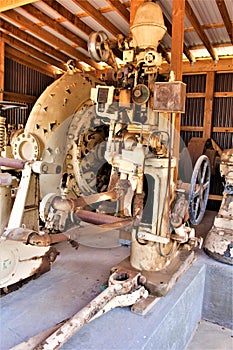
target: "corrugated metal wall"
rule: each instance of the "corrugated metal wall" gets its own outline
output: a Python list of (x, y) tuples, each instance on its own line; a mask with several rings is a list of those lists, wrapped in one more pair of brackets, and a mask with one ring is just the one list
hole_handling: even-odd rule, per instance
[[(48, 85), (50, 85), (54, 80), (54, 79), (36, 71), (14, 61), (6, 57), (5, 62), (4, 91), (27, 95), (35, 96), (38, 98)], [(20, 123), (21, 124), (25, 125), (28, 117), (33, 106), (33, 103), (28, 103), (28, 110), (9, 110), (6, 112), (7, 122), (8, 124), (15, 125), (17, 129)], [(21, 101), (25, 103), (27, 101)]]
[[(233, 97), (215, 96), (213, 102), (212, 127), (233, 127)], [(192, 127), (203, 126), (204, 118), (204, 110), (205, 98), (201, 97), (191, 98), (186, 98), (186, 112), (181, 117), (181, 125)], [(206, 86), (206, 75), (201, 74), (199, 75), (191, 75), (183, 76), (183, 80), (187, 85), (187, 93), (192, 93), (205, 92)], [(233, 73), (215, 73), (215, 82), (214, 91), (215, 93), (222, 92), (233, 92)], [(233, 148), (233, 132), (212, 132), (211, 138), (218, 144), (221, 149)], [(210, 193), (215, 195), (221, 195), (223, 191), (223, 186), (221, 177), (218, 169), (216, 175), (211, 177)], [(187, 146), (192, 137), (203, 137), (203, 131), (190, 131), (190, 127), (188, 131), (181, 131), (181, 136), (186, 146)], [(220, 202), (209, 200), (208, 203), (208, 209), (218, 210)]]

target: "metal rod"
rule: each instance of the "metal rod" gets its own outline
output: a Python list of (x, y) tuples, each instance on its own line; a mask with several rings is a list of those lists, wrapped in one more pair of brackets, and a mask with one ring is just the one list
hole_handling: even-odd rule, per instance
[(5, 158), (0, 157), (0, 166), (3, 166), (15, 169), (24, 169), (25, 164), (26, 162), (22, 160), (17, 159)]

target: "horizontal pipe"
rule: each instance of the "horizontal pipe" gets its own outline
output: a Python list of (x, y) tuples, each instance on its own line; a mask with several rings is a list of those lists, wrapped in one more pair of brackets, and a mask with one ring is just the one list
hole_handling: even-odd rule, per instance
[(53, 199), (52, 206), (53, 208), (58, 210), (62, 210), (66, 211), (73, 210), (78, 207), (84, 207), (84, 206), (103, 201), (110, 200), (116, 200), (118, 196), (117, 197), (117, 192), (114, 190), (111, 191), (102, 193), (97, 193), (95, 194), (74, 199), (65, 199), (58, 196)]
[(22, 160), (10, 158), (4, 158), (0, 157), (0, 167), (3, 166), (15, 169), (23, 169), (25, 165), (26, 162)]
[(115, 222), (122, 221), (122, 218), (109, 215), (100, 213), (93, 212), (86, 210), (76, 209), (75, 212), (76, 216), (80, 219), (85, 222), (91, 223), (96, 225), (109, 224)]

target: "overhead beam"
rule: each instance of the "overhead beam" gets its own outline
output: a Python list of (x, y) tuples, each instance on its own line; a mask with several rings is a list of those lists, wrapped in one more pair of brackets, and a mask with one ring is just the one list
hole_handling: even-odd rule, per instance
[(0, 12), (1, 12), (14, 8), (37, 1), (38, 0), (0, 0)]
[[(0, 32), (0, 38), (3, 38), (8, 45), (21, 51), (22, 52), (39, 59), (39, 60), (54, 66), (64, 71), (66, 68), (65, 64), (64, 64), (52, 57), (47, 55), (28, 45), (17, 39), (12, 37), (12, 36), (4, 34), (3, 32)], [(38, 64), (40, 63), (39, 61)]]
[(128, 23), (129, 23), (130, 19), (130, 13), (124, 5), (118, 0), (106, 0), (119, 15)]
[[(190, 62), (190, 63), (194, 63), (195, 62), (195, 58), (187, 47), (185, 43), (183, 45), (183, 51), (186, 56)], [(165, 15), (163, 13), (164, 21), (165, 25), (167, 29), (167, 33), (172, 37), (172, 25), (171, 23)]]
[[(232, 72), (233, 70), (233, 61), (232, 57), (229, 58), (220, 58), (218, 62), (218, 63), (209, 58), (210, 59), (204, 59), (196, 61), (197, 62), (193, 65), (189, 65), (191, 64), (188, 62), (183, 62), (182, 66), (183, 74), (204, 74), (207, 72), (213, 71), (218, 72)], [(161, 69), (160, 73), (165, 75), (169, 74), (169, 73), (171, 69), (170, 65), (166, 63), (162, 63)]]
[(198, 35), (202, 41), (204, 45), (208, 51), (213, 60), (218, 61), (218, 57), (207, 36), (203, 30), (202, 31), (201, 25), (198, 20), (195, 14), (187, 0), (185, 2), (185, 11), (186, 15), (193, 26)]
[[(53, 45), (57, 50), (61, 50), (64, 51), (71, 56), (70, 58), (76, 59), (79, 61), (83, 61), (89, 65), (97, 69), (99, 69), (99, 67), (94, 61), (90, 59), (82, 53), (78, 51), (74, 48), (69, 45), (62, 40), (56, 37), (50, 33), (29, 20), (24, 16), (13, 10), (10, 10), (5, 12), (1, 15), (16, 22), (20, 26), (22, 26), (28, 30), (35, 35), (39, 37)], [(84, 67), (77, 62), (76, 64), (77, 68), (81, 69), (81, 71)]]
[(108, 31), (115, 36), (116, 36), (119, 34), (124, 34), (116, 27), (97, 9), (87, 1), (77, 0), (71, 0), (75, 3), (83, 10), (92, 18), (103, 27)]
[(55, 72), (54, 68), (50, 65), (40, 62), (40, 64), (38, 64), (38, 60), (34, 59), (23, 53), (11, 47), (6, 45), (5, 52), (6, 57), (10, 58), (10, 59), (26, 66), (48, 76), (55, 77)]
[(44, 24), (48, 26), (71, 41), (79, 47), (81, 47), (86, 50), (87, 50), (87, 42), (76, 34), (72, 33), (71, 31), (67, 29), (55, 20), (45, 14), (32, 5), (26, 5), (21, 8), (24, 10), (29, 14), (33, 16)]
[(61, 16), (66, 20), (67, 20), (74, 25), (80, 30), (84, 33), (89, 36), (93, 30), (92, 28), (87, 25), (82, 21), (75, 15), (55, 0), (43, 0), (42, 2), (44, 3), (54, 10)]
[(61, 52), (60, 52), (51, 46), (36, 38), (28, 33), (25, 32), (14, 25), (0, 18), (0, 29), (1, 29), (11, 34), (15, 37), (27, 43), (36, 47), (43, 52), (45, 52), (55, 57), (56, 59), (61, 61), (65, 63), (66, 62), (70, 59), (70, 57)]
[(232, 44), (233, 44), (233, 27), (228, 11), (225, 3), (224, 0), (216, 0), (216, 3), (220, 12), (226, 28)]

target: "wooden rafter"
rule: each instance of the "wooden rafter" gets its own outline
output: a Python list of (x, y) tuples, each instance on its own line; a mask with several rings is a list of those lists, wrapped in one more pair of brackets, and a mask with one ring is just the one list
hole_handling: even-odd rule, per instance
[(86, 12), (90, 16), (108, 31), (115, 36), (116, 36), (119, 34), (123, 34), (119, 29), (112, 24), (107, 18), (102, 15), (102, 13), (87, 1), (75, 0), (72, 1), (75, 3)]
[[(4, 12), (3, 16), (14, 21), (15, 22), (20, 26), (21, 26), (23, 22), (24, 29), (25, 28), (35, 35), (50, 43), (51, 44), (56, 48), (64, 51), (71, 56), (70, 58), (76, 59), (79, 61), (83, 61), (89, 65), (96, 68), (97, 69), (99, 69), (99, 66), (92, 60), (88, 58), (82, 53), (78, 51), (74, 48), (69, 45), (62, 40), (49, 33), (49, 32), (40, 27), (36, 24), (32, 22), (25, 17), (18, 13), (13, 10), (9, 10), (9, 11)], [(76, 64), (78, 68), (82, 69), (84, 67), (77, 62)]]
[(130, 19), (130, 14), (129, 12), (124, 5), (125, 4), (123, 4), (118, 0), (107, 0), (107, 1), (116, 12), (125, 20), (129, 23)]
[(4, 68), (5, 70), (4, 63), (4, 57), (5, 47), (5, 43), (3, 39), (1, 37), (0, 39), (0, 101), (3, 100), (4, 81)]
[(52, 77), (54, 78), (55, 74), (55, 71), (53, 67), (52, 66), (42, 62), (41, 61), (39, 65), (38, 62), (39, 61), (35, 59), (7, 45), (6, 44), (5, 53), (6, 57), (7, 57), (15, 61), (28, 66), (29, 67), (42, 73)]
[(90, 35), (93, 30), (92, 28), (87, 25), (76, 16), (68, 10), (63, 6), (57, 2), (53, 0), (43, 0), (43, 4), (44, 3), (54, 10), (60, 15), (73, 24), (80, 30), (84, 33), (88, 35)]
[[(183, 45), (183, 51), (186, 56), (190, 62), (191, 63), (195, 62), (195, 58), (194, 57), (190, 51), (187, 47), (185, 43)], [(167, 27), (167, 31), (170, 36), (172, 36), (172, 25), (171, 23), (165, 15), (163, 15), (164, 19), (165, 26)]]
[(86, 41), (70, 31), (63, 26), (55, 20), (43, 13), (34, 6), (30, 5), (26, 5), (22, 7), (22, 9), (39, 20), (43, 23), (64, 36), (78, 46), (79, 46), (87, 50), (87, 45)]
[(213, 60), (218, 61), (218, 57), (208, 38), (205, 33), (202, 29), (200, 24), (193, 10), (187, 0), (185, 2), (185, 11), (186, 15), (193, 26), (198, 35), (201, 39), (204, 45), (208, 51)]
[(19, 29), (19, 28), (0, 18), (0, 28), (5, 31), (9, 33), (15, 37), (31, 45), (38, 48), (38, 51), (46, 52), (46, 53), (56, 57), (56, 59), (64, 62), (68, 62), (69, 56), (55, 49), (51, 46), (38, 39), (31, 35)]
[(37, 1), (35, 0), (0, 0), (0, 12), (1, 12), (14, 8), (27, 4)]
[(47, 55), (48, 54), (43, 53), (15, 38), (9, 35), (7, 35), (2, 32), (0, 32), (0, 38), (3, 38), (7, 44), (31, 56), (54, 66), (62, 70), (65, 70), (65, 65), (59, 61), (52, 57)]
[(230, 38), (232, 45), (233, 43), (233, 26), (225, 3), (224, 0), (215, 0), (222, 17), (223, 20), (227, 31)]

